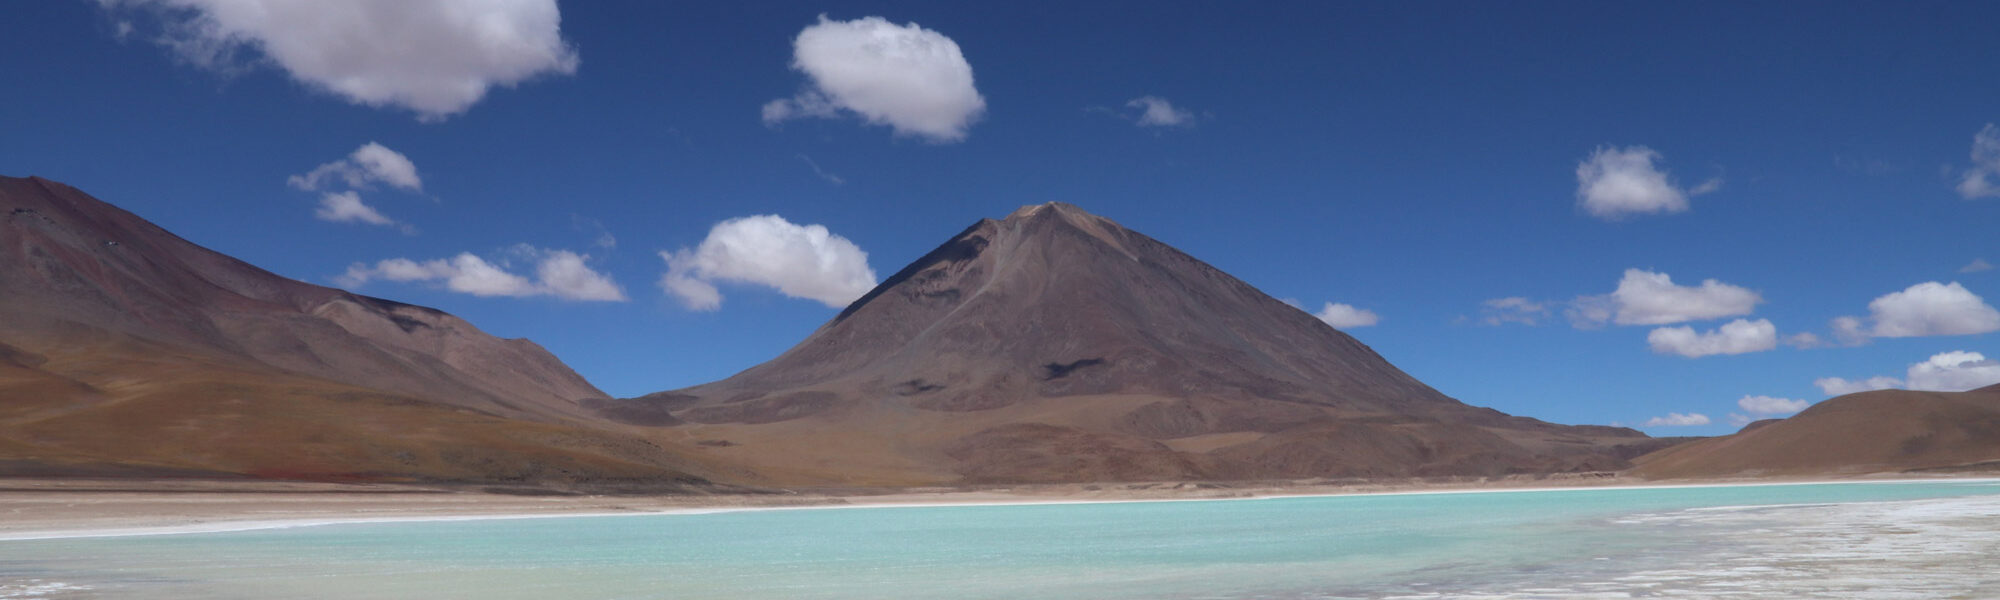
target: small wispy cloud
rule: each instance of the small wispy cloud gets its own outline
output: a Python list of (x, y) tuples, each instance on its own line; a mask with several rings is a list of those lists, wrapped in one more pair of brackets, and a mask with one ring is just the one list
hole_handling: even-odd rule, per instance
[(413, 162), (403, 154), (372, 141), (359, 147), (347, 157), (320, 165), (307, 173), (288, 177), (287, 184), (300, 190), (317, 191), (334, 181), (344, 182), (348, 187), (359, 189), (371, 189), (374, 183), (385, 183), (393, 187), (414, 192), (422, 192), (422, 181)]
[(1993, 178), (2000, 177), (2000, 127), (1988, 122), (1975, 136), (1970, 154), (1971, 166), (1965, 169), (1956, 190), (1965, 199), (2000, 196), (2000, 184), (1996, 184)]
[(1344, 303), (1327, 302), (1321, 310), (1312, 314), (1320, 320), (1333, 327), (1340, 329), (1372, 326), (1380, 323), (1380, 317), (1372, 311), (1355, 307)]
[(1808, 332), (1799, 332), (1782, 338), (1779, 343), (1798, 349), (1812, 349), (1829, 347), (1831, 345), (1818, 335)]
[(333, 222), (358, 222), (375, 225), (390, 226), (397, 225), (396, 221), (385, 216), (361, 200), (357, 192), (351, 190), (342, 192), (329, 192), (322, 194), (319, 206), (314, 215), (321, 220)]
[(1540, 324), (1550, 316), (1550, 303), (1517, 296), (1492, 299), (1482, 302), (1478, 323), (1488, 326), (1496, 326), (1511, 323), (1533, 326)]
[(825, 170), (815, 161), (805, 154), (802, 153), (795, 155), (801, 160), (807, 164), (814, 174), (833, 185), (837, 186), (844, 185), (845, 180), (841, 177)]
[(1739, 408), (1751, 414), (1758, 415), (1787, 415), (1803, 411), (1811, 405), (1810, 401), (1799, 399), (1793, 399), (1759, 395), (1747, 395), (1736, 401)]
[(1699, 196), (1713, 193), (1722, 189), (1724, 185), (1724, 179), (1720, 177), (1713, 177), (1696, 186), (1688, 191), (1688, 196)]
[(591, 236), (591, 246), (608, 250), (615, 249), (618, 242), (616, 237), (600, 220), (579, 215), (571, 214), (572, 229)]
[(1814, 380), (1814, 385), (1827, 395), (1834, 396), (1885, 389), (1900, 389), (1903, 385), (1902, 380), (1894, 377), (1884, 376), (1876, 376), (1863, 379), (1851, 380), (1838, 377), (1827, 377)]
[(372, 141), (361, 146), (346, 157), (317, 166), (309, 172), (288, 177), (287, 185), (299, 190), (322, 192), (315, 217), (329, 222), (358, 223), (398, 228), (407, 234), (414, 234), (416, 228), (388, 217), (362, 199), (358, 191), (373, 190), (376, 184), (385, 184), (393, 188), (414, 193), (421, 193), (423, 184), (414, 162), (402, 154)]
[(1645, 427), (1660, 427), (1664, 426), (1671, 427), (1708, 425), (1712, 422), (1709, 417), (1700, 413), (1675, 413), (1671, 412), (1665, 416), (1650, 418), (1641, 425)]
[(548, 250), (522, 245), (510, 249), (510, 253), (532, 261), (534, 266), (533, 278), (513, 273), (504, 262), (497, 263), (467, 252), (449, 258), (418, 261), (405, 258), (385, 259), (371, 265), (356, 263), (334, 279), (337, 284), (350, 288), (358, 288), (372, 281), (419, 282), (434, 284), (450, 291), (485, 297), (518, 297), (551, 296), (565, 300), (622, 302), (628, 299), (622, 288), (608, 276), (587, 266), (588, 256), (565, 250)]
[(1126, 108), (1136, 109), (1138, 112), (1130, 117), (1136, 125), (1143, 127), (1184, 127), (1193, 125), (1196, 119), (1195, 113), (1175, 106), (1165, 98), (1147, 95), (1126, 102)]

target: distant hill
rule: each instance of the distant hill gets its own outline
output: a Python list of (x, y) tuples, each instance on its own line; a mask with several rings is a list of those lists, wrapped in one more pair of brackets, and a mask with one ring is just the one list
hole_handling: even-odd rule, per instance
[(1964, 392), (1934, 392), (1882, 390), (1845, 395), (1827, 400), (1787, 419), (1754, 423), (1733, 435), (1696, 441), (1639, 457), (1631, 474), (1651, 478), (1669, 478), (1779, 476), (1969, 471), (2000, 471), (2000, 385)]
[(704, 439), (715, 455), (783, 484), (907, 485), (970, 482), (1034, 482), (1470, 475), (1622, 469), (1628, 458), (1664, 444), (1627, 428), (1556, 425), (1459, 403), (1404, 373), (1353, 337), (1165, 244), (1067, 204), (1025, 207), (1003, 220), (981, 220), (898, 272), (781, 356), (722, 381), (630, 399), (590, 401), (606, 417)]
[(60, 183), (38, 178), (0, 177), (0, 402), (0, 474), (113, 475), (167, 474), (328, 479), (701, 481), (692, 461), (595, 417), (580, 404), (606, 396), (530, 340), (496, 338), (449, 314), (287, 279), (181, 239), (143, 219)]

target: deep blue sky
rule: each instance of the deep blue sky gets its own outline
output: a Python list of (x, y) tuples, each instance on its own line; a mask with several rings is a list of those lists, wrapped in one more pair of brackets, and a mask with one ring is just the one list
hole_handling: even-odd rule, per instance
[[(1820, 378), (1908, 377), (1906, 368), (1948, 350), (2000, 355), (1978, 309), (2000, 299), (2000, 271), (1961, 269), (1999, 257), (2000, 198), (1961, 193), (1980, 131), (2000, 118), (1992, 3), (1015, 3), (797, 3), (561, 2), (559, 35), (578, 59), (573, 73), (545, 72), (438, 119), (394, 103), (374, 107), (316, 85), (253, 43), (220, 67), (199, 65), (157, 40), (197, 12), (58, 0), (1, 6), (0, 174), (63, 180), (199, 243), (290, 277), (330, 285), (352, 265), (475, 255), (531, 278), (534, 265), (513, 246), (572, 252), (623, 289), (627, 302), (468, 295), (434, 283), (369, 280), (353, 290), (452, 311), (496, 335), (535, 339), (612, 395), (635, 395), (715, 380), (779, 354), (838, 310), (754, 284), (716, 282), (725, 299), (716, 311), (693, 311), (655, 284), (668, 269), (658, 253), (696, 248), (719, 221), (760, 214), (821, 226), (856, 245), (883, 277), (981, 217), (1001, 217), (1021, 205), (1067, 201), (1164, 241), (1310, 311), (1336, 301), (1379, 314), (1378, 325), (1344, 328), (1420, 379), (1466, 402), (1560, 422), (1638, 424), (1674, 413), (1703, 413), (1709, 426), (1644, 428), (1655, 435), (1723, 433), (1745, 395), (1821, 401)], [(836, 22), (875, 16), (949, 37), (969, 65), (985, 109), (956, 142), (908, 134), (843, 113), (766, 124), (759, 108), (812, 87), (812, 75), (792, 68), (794, 38), (823, 15)], [(1578, 296), (1611, 294), (1629, 269), (1665, 274), (1684, 287), (1710, 279), (1757, 293), (1754, 312), (1670, 323), (1573, 327), (1562, 313)], [(407, 157), (423, 180), (420, 193), (380, 183), (356, 191), (372, 208), (413, 230), (315, 218), (321, 195), (286, 182), (372, 142)], [(1599, 219), (1580, 205), (1578, 167), (1599, 151), (1647, 148), (1689, 209)], [(1917, 336), (1838, 341), (1831, 319), (1870, 316), (1870, 301), (1932, 281), (1977, 297), (1969, 315), (1898, 315), (1937, 325)], [(1708, 332), (1735, 319), (1770, 322), (1780, 337), (1812, 332), (1821, 344), (1688, 358), (1651, 349), (1647, 336), (1662, 326)], [(1484, 324), (1483, 302), (1513, 296), (1546, 306), (1537, 323)], [(1191, 117), (1179, 126), (1142, 126), (1130, 100), (1159, 97)], [(597, 247), (594, 221), (617, 238), (616, 247)]]

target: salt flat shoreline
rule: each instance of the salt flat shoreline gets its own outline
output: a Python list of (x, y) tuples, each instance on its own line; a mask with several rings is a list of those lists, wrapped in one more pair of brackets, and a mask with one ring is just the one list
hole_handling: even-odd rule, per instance
[(1687, 480), (1650, 480), (1597, 476), (1563, 476), (1362, 482), (1261, 482), (1246, 484), (1195, 482), (1030, 485), (980, 488), (850, 489), (803, 490), (773, 494), (562, 496), (518, 495), (444, 486), (241, 481), (171, 480), (0, 479), (0, 541), (235, 531), (350, 523), (470, 520), (708, 513), (745, 510), (1186, 501), (1378, 494), (1414, 494), (1830, 483), (1942, 481), (2000, 481), (1990, 476), (1939, 477), (1889, 474), (1837, 478), (1825, 477)]

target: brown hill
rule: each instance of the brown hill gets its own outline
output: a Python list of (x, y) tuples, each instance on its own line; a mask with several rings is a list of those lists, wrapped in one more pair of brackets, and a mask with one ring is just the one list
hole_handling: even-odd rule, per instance
[(1626, 458), (1659, 446), (1628, 428), (1560, 426), (1461, 404), (1405, 374), (1355, 339), (1182, 252), (1070, 205), (1027, 206), (1001, 221), (982, 220), (891, 277), (783, 355), (722, 381), (633, 399), (590, 402), (607, 417), (707, 439), (715, 453), (783, 483), (877, 484), (1472, 475), (1623, 468)]
[(0, 473), (87, 474), (193, 473), (313, 478), (518, 480), (523, 479), (697, 480), (687, 459), (635, 436), (610, 431), (579, 404), (606, 396), (529, 340), (498, 339), (447, 313), (290, 280), (188, 242), (138, 217), (62, 184), (36, 178), (0, 177), (0, 405)]
[(1756, 424), (1732, 435), (1706, 439), (1662, 450), (1637, 458), (1632, 474), (1650, 478), (1678, 478), (1789, 475), (1848, 475), (1869, 473), (2000, 469), (2000, 385), (1967, 392), (1933, 392), (1886, 390), (1857, 393), (1826, 400), (1790, 418)]

